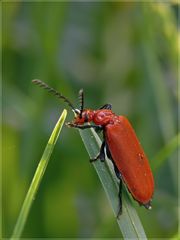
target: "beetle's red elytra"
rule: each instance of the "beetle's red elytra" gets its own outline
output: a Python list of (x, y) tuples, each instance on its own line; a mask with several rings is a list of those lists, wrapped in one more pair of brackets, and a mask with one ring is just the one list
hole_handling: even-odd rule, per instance
[[(71, 108), (75, 114), (75, 118), (72, 122), (67, 124), (69, 127), (80, 128), (78, 129), (94, 128), (103, 131), (104, 139), (99, 153), (96, 158), (89, 160), (92, 162), (98, 159), (105, 161), (105, 148), (108, 158), (112, 161), (116, 175), (119, 180), (119, 210), (117, 216), (121, 215), (122, 209), (122, 182), (126, 185), (133, 198), (141, 205), (144, 205), (147, 209), (151, 209), (151, 202), (154, 190), (154, 180), (153, 176), (148, 160), (131, 124), (126, 117), (117, 115), (112, 112), (110, 104), (106, 104), (99, 109), (98, 110), (84, 109), (84, 99), (83, 90), (80, 90), (79, 94), (80, 104), (80, 109), (76, 109), (70, 101), (60, 93), (55, 90), (40, 80), (33, 80), (33, 84), (34, 83), (46, 89), (58, 97), (63, 99)], [(94, 123), (90, 125), (83, 125), (88, 122), (88, 123)]]

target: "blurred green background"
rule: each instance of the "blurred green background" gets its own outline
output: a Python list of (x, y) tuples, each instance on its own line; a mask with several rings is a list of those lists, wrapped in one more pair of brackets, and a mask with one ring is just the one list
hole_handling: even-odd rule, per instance
[[(177, 235), (178, 217), (177, 208), (178, 204), (177, 163), (177, 151), (173, 152), (168, 159), (164, 158), (162, 163), (157, 169), (155, 161), (157, 154), (177, 133), (177, 67), (178, 45), (177, 19), (178, 5), (172, 2), (166, 3), (124, 3), (70, 2), (38, 3), (22, 2), (10, 3), (3, 2), (2, 6), (3, 88), (3, 162), (2, 166), (3, 220), (2, 230), (3, 236), (7, 238), (11, 235), (25, 196), (42, 153), (51, 132), (62, 110), (68, 106), (31, 83), (32, 79), (39, 78), (60, 91), (74, 102), (78, 103), (77, 96), (79, 88), (83, 88), (85, 93), (85, 106), (96, 109), (106, 103), (112, 103), (114, 113), (127, 116), (131, 122), (149, 158), (155, 178), (155, 191), (152, 211), (148, 211), (134, 202), (148, 238), (169, 238)], [(88, 155), (80, 138), (78, 131), (64, 127), (61, 135), (61, 139), (57, 144), (33, 205), (22, 237), (90, 237), (121, 237), (117, 224), (98, 178), (89, 161)], [(67, 122), (73, 118), (73, 114), (69, 111)]]

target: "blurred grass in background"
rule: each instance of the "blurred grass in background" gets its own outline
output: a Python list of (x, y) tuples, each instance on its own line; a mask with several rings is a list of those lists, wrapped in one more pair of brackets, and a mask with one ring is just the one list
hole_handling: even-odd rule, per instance
[[(148, 156), (152, 169), (155, 164), (153, 158), (157, 160), (156, 154), (177, 135), (177, 107), (178, 103), (177, 88), (177, 68), (178, 46), (177, 17), (178, 5), (174, 3), (98, 3), (72, 2), (36, 3), (24, 2), (8, 3), (2, 2), (3, 35), (2, 39), (3, 55), (3, 152), (2, 177), (3, 209), (3, 237), (9, 237), (12, 232), (26, 193), (42, 152), (59, 114), (65, 105), (32, 84), (31, 79), (39, 78), (60, 91), (74, 102), (77, 102), (77, 93), (80, 88), (84, 88), (85, 96), (85, 106), (92, 108), (97, 108), (106, 103), (112, 103), (114, 113), (127, 116), (131, 122)], [(62, 132), (62, 143), (57, 145), (31, 210), (29, 218), (23, 233), (23, 237), (121, 237), (120, 233), (110, 207), (94, 170), (90, 165), (87, 153), (76, 130), (64, 128)], [(144, 226), (148, 238), (169, 238), (177, 235), (178, 218), (177, 209), (178, 203), (177, 164), (177, 150), (167, 159), (165, 158), (160, 167), (155, 169), (154, 174), (156, 184), (152, 211), (148, 211), (134, 203)], [(73, 114), (69, 111), (68, 121), (73, 118)]]

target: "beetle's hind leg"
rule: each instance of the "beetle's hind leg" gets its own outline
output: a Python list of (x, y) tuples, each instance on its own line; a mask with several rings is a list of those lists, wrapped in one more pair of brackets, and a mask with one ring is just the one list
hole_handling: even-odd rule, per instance
[(119, 180), (119, 187), (118, 194), (119, 202), (119, 206), (117, 216), (118, 219), (119, 217), (122, 213), (122, 188), (123, 186), (122, 181), (122, 177), (120, 172), (114, 162), (110, 152), (107, 143), (106, 145), (106, 150), (108, 158), (112, 161), (114, 168), (115, 173), (117, 177)]
[(93, 162), (99, 159), (100, 159), (100, 161), (104, 162), (105, 160), (105, 141), (103, 141), (101, 146), (99, 154), (94, 158), (89, 160), (91, 161), (89, 162)]
[(119, 217), (122, 213), (122, 189), (123, 185), (122, 184), (122, 179), (120, 179), (119, 186), (119, 190), (118, 194), (119, 200), (119, 207), (117, 215), (117, 218), (119, 218)]

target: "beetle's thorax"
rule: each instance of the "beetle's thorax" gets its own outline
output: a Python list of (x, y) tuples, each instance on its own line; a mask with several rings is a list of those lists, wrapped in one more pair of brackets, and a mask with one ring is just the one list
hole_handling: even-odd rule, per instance
[(79, 125), (84, 124), (86, 122), (94, 122), (94, 124), (104, 126), (108, 124), (114, 123), (115, 122), (117, 117), (111, 110), (107, 109), (93, 110), (89, 109), (85, 109), (82, 113), (82, 116), (77, 116), (74, 121), (74, 123)]
[(107, 109), (102, 109), (100, 110), (96, 110), (93, 118), (93, 122), (97, 125), (105, 126), (105, 125), (114, 123), (116, 116), (111, 110)]

